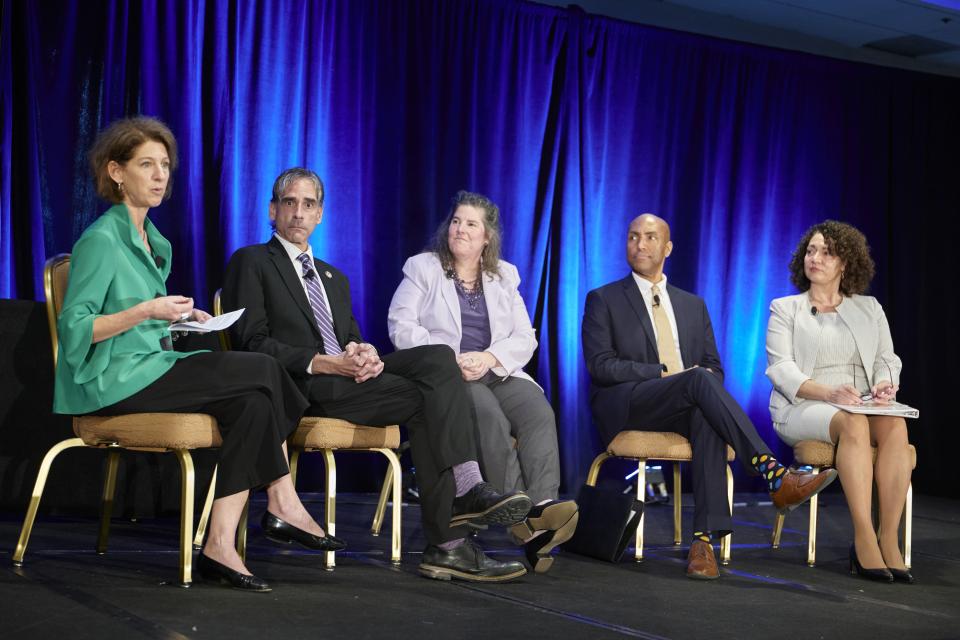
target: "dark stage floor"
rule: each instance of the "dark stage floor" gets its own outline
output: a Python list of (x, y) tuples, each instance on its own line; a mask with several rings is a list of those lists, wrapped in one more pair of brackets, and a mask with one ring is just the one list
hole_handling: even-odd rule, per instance
[[(92, 551), (97, 530), (96, 518), (39, 518), (22, 568), (13, 568), (10, 558), (23, 514), (0, 513), (0, 638), (435, 638), (751, 638), (936, 639), (960, 636), (960, 502), (918, 496), (915, 501), (913, 566), (917, 585), (871, 583), (847, 575), (846, 558), (851, 530), (841, 494), (831, 490), (821, 498), (818, 567), (805, 566), (806, 509), (790, 514), (780, 551), (768, 548), (773, 508), (757, 504), (758, 495), (738, 495), (735, 522), (733, 560), (719, 581), (705, 583), (688, 580), (683, 575), (685, 550), (671, 545), (672, 510), (666, 506), (647, 508), (647, 559), (638, 565), (630, 559), (614, 565), (561, 553), (548, 575), (529, 574), (516, 583), (494, 586), (438, 582), (419, 577), (416, 572), (422, 546), (416, 505), (404, 510), (404, 557), (400, 569), (389, 564), (389, 533), (375, 539), (366, 532), (375, 496), (341, 495), (338, 499), (338, 536), (348, 539), (351, 551), (339, 554), (335, 571), (322, 571), (320, 555), (279, 549), (261, 538), (256, 524), (250, 528), (249, 566), (275, 586), (271, 594), (249, 594), (200, 583), (189, 589), (160, 585), (176, 577), (176, 517), (147, 521), (114, 523), (109, 554), (100, 557)], [(502, 555), (519, 555), (500, 530), (480, 534), (485, 547)], [(254, 501), (250, 522), (258, 522), (265, 503)], [(320, 514), (323, 497), (315, 494), (310, 508)]]

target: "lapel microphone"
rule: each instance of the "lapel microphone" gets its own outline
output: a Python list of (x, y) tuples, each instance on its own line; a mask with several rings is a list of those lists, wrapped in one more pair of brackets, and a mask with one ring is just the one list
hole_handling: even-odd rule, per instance
[(659, 307), (660, 305), (660, 299), (659, 295), (654, 295), (653, 298), (653, 307)]
[(810, 309), (810, 311), (811, 315), (815, 317), (817, 315), (818, 311), (817, 307), (816, 306), (812, 306)]

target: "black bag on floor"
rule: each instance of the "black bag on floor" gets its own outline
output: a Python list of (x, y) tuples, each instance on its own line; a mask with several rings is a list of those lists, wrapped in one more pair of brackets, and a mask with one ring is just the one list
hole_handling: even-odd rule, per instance
[(562, 545), (564, 550), (570, 552), (610, 562), (618, 562), (622, 556), (631, 539), (634, 535), (643, 511), (643, 503), (630, 494), (623, 494), (618, 491), (586, 485), (581, 487), (577, 501), (579, 512), (579, 522), (574, 536)]

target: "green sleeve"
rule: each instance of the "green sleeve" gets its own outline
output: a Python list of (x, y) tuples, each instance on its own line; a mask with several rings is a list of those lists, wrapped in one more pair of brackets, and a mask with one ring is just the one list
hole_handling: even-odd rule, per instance
[(67, 365), (76, 384), (83, 384), (96, 378), (105, 371), (110, 362), (113, 338), (92, 344), (94, 319), (103, 313), (107, 294), (116, 272), (116, 252), (115, 242), (107, 233), (94, 232), (83, 235), (75, 245), (71, 260), (68, 289), (58, 322), (61, 366)]

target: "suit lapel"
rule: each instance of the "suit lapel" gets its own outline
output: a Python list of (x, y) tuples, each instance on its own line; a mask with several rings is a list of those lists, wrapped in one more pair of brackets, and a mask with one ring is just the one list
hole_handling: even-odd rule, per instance
[(148, 218), (144, 222), (144, 229), (155, 255), (161, 260), (159, 266), (147, 250), (135, 228), (125, 205), (121, 203), (112, 207), (108, 211), (117, 221), (120, 239), (132, 256), (141, 266), (143, 270), (141, 274), (145, 280), (152, 281), (152, 287), (160, 295), (165, 295), (165, 282), (170, 270), (171, 247), (169, 243), (159, 232)]
[(853, 298), (847, 298), (837, 307), (837, 311), (841, 318), (847, 325), (853, 335), (869, 384), (873, 385), (873, 374), (877, 348), (876, 337), (876, 331), (871, 325), (871, 320), (861, 307), (854, 302)]
[[(454, 283), (452, 278), (446, 277), (445, 273), (441, 272), (440, 282), (441, 294), (450, 312), (456, 326), (458, 334), (462, 337), (462, 320), (459, 300)], [(488, 301), (488, 311), (490, 309)]]
[(819, 351), (821, 334), (821, 326), (815, 315), (810, 312), (812, 305), (806, 292), (799, 303), (800, 307), (796, 312), (794, 323), (794, 352), (797, 364), (801, 371), (808, 375), (812, 374), (815, 364), (816, 355)]
[(667, 283), (667, 290), (677, 327), (679, 346), (683, 366), (687, 368), (700, 363), (691, 350), (696, 341), (693, 337), (692, 311), (687, 308), (687, 298), (682, 291)]
[(659, 356), (657, 347), (651, 318), (647, 312), (645, 303), (637, 285), (632, 275), (629, 275), (621, 281), (624, 290), (624, 294), (639, 320), (644, 335), (652, 352)]
[(500, 281), (495, 278), (488, 278), (481, 272), (480, 277), (485, 279), (484, 285), (484, 295), (489, 321), (491, 333), (491, 342), (496, 341), (498, 336), (497, 329), (498, 320), (502, 320), (501, 314), (495, 312), (499, 307), (499, 303), (501, 298), (504, 294), (503, 288)]
[(318, 336), (320, 335), (313, 312), (305, 292), (300, 278), (282, 245), (274, 237), (268, 243), (268, 250), (272, 261), (291, 296)]

